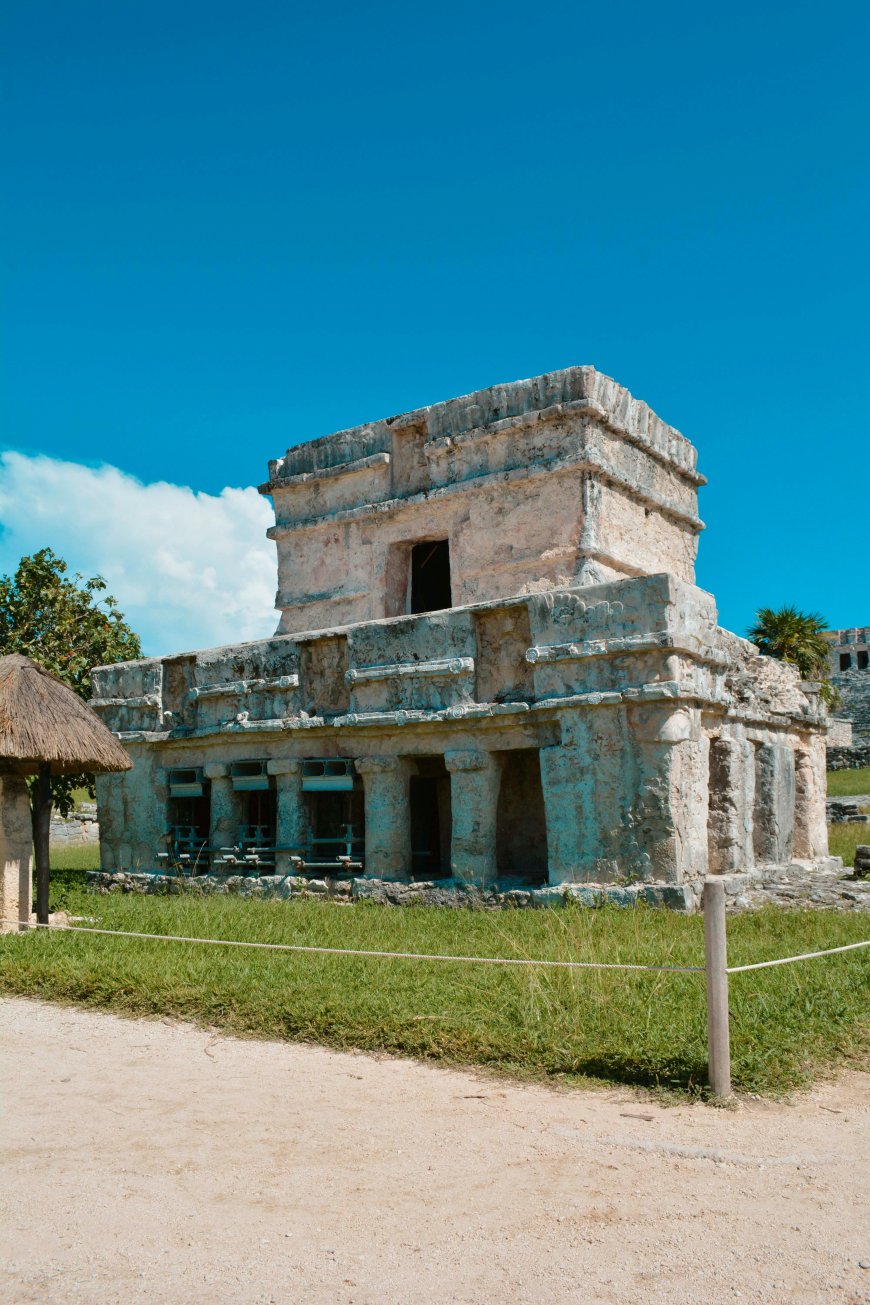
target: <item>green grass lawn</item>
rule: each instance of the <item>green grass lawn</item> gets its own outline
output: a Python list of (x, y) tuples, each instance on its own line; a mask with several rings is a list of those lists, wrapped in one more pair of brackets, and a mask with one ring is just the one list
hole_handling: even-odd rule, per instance
[[(69, 933), (31, 934), (0, 937), (0, 991), (114, 1009), (133, 1015), (173, 1015), (239, 1034), (320, 1042), (331, 1046), (383, 1051), (562, 1082), (597, 1079), (689, 1093), (703, 1092), (706, 1076), (704, 976), (555, 970), (280, 953)], [(110, 929), (398, 951), (703, 965), (703, 920), (650, 909), (564, 909), (493, 912), (318, 902), (256, 902), (233, 898), (93, 896), (68, 883), (63, 887), (66, 907)], [(870, 1064), (870, 949), (808, 963), (734, 976), (731, 981), (733, 1068), (737, 1090), (778, 1094), (838, 1064)], [(870, 936), (867, 916), (825, 912), (788, 912), (773, 908), (729, 919), (730, 960), (738, 963), (832, 946)]]
[(827, 791), (829, 796), (834, 797), (870, 794), (870, 767), (833, 771), (827, 771)]
[(857, 846), (861, 844), (870, 845), (870, 824), (853, 824), (837, 824), (829, 826), (829, 850), (831, 855), (842, 856), (845, 866), (854, 866), (855, 852)]

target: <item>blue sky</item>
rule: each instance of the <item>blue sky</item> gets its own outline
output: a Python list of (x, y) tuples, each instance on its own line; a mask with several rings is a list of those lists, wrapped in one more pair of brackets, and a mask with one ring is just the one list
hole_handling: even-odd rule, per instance
[[(288, 444), (496, 382), (589, 362), (620, 381), (695, 442), (707, 477), (697, 581), (717, 594), (722, 623), (743, 632), (757, 605), (791, 602), (820, 610), (835, 627), (870, 621), (867, 573), (870, 464), (867, 406), (870, 199), (868, 81), (870, 11), (866, 5), (439, 4), (167, 3), (6, 1), (2, 47), (3, 325), (0, 428), (0, 570), (40, 543), (53, 544), (76, 566), (104, 571), (153, 652), (271, 628), (267, 545), (258, 546), (267, 505), (223, 490), (254, 486)], [(229, 541), (218, 558), (208, 558), (213, 533)]]

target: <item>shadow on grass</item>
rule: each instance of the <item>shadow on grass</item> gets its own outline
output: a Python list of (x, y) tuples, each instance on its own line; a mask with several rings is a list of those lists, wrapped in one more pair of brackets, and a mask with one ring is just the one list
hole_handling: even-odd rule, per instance
[(547, 1077), (571, 1080), (587, 1078), (630, 1087), (660, 1091), (664, 1089), (694, 1095), (708, 1093), (707, 1070), (706, 1062), (693, 1058), (680, 1058), (658, 1065), (654, 1063), (640, 1063), (629, 1056), (616, 1053), (579, 1058), (561, 1067), (550, 1067)]

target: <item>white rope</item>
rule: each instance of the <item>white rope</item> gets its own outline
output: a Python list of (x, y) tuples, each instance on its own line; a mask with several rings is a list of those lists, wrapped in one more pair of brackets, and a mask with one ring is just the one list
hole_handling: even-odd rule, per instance
[[(634, 964), (551, 960), (527, 958), (501, 958), (363, 950), (332, 947), (193, 937), (161, 934), (139, 933), (79, 926), (27, 923), (24, 928), (30, 928), (154, 940), (274, 950), (294, 952), (390, 959), (419, 960), (514, 966), (533, 966), (576, 969), (626, 970), (652, 972), (685, 973), (704, 973), (704, 966), (662, 966)], [(20, 924), (18, 920), (4, 920), (3, 923)]]
[(870, 939), (846, 945), (814, 952), (744, 965), (727, 967), (727, 973), (731, 974), (766, 968), (839, 953), (870, 946)]

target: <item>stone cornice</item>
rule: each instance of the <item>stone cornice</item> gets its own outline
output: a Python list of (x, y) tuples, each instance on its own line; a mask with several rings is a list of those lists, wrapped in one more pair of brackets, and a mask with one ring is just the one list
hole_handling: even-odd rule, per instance
[(525, 654), (526, 661), (534, 665), (639, 654), (660, 651), (681, 655), (697, 661), (724, 669), (731, 665), (731, 661), (723, 651), (679, 632), (663, 631), (610, 639), (599, 639), (550, 645), (539, 645), (529, 648)]
[[(696, 469), (696, 451), (689, 441), (620, 385), (591, 366), (577, 366), (531, 378), (490, 387), (400, 415), (331, 434), (288, 450), (285, 456), (270, 462), (269, 490), (298, 475), (317, 474), (316, 461), (340, 466), (388, 451), (394, 435), (416, 430), (433, 449), (454, 442), (503, 432), (536, 423), (558, 423), (571, 415), (588, 415), (698, 485), (705, 482)], [(280, 476), (284, 467), (290, 475)]]
[(242, 696), (257, 692), (272, 692), (298, 688), (299, 684), (299, 675), (294, 673), (271, 679), (255, 678), (231, 682), (211, 684), (193, 687), (187, 694), (188, 701), (195, 701), (199, 699), (215, 698), (231, 696)]
[(146, 708), (157, 709), (161, 708), (161, 699), (159, 694), (154, 693), (126, 698), (93, 698), (88, 700), (88, 706), (95, 710), (123, 707), (142, 709)]
[(397, 678), (438, 678), (474, 674), (475, 662), (472, 657), (451, 657), (404, 663), (396, 663), (358, 667), (349, 669), (345, 675), (346, 682), (351, 685), (359, 683), (376, 682)]
[(460, 448), (519, 432), (523, 432), (543, 423), (560, 422), (574, 416), (588, 416), (608, 430), (644, 451), (656, 460), (697, 487), (706, 485), (707, 479), (684, 461), (676, 458), (657, 445), (646, 433), (632, 429), (616, 420), (599, 404), (587, 398), (570, 402), (555, 404), (545, 409), (499, 420), (455, 434), (450, 434), (425, 442), (424, 451), (428, 459), (439, 460)]
[(325, 479), (333, 479), (371, 470), (380, 467), (389, 468), (392, 456), (386, 452), (379, 452), (338, 465), (317, 470), (308, 471), (268, 481), (258, 487), (258, 492), (265, 495), (270, 495), (277, 489), (289, 489), (308, 486)]
[(436, 486), (407, 496), (389, 498), (375, 502), (337, 509), (333, 512), (272, 526), (267, 531), (267, 537), (276, 541), (296, 532), (317, 529), (324, 526), (401, 512), (424, 503), (433, 503), (491, 483), (505, 484), (517, 480), (527, 481), (544, 475), (561, 476), (587, 471), (598, 474), (602, 479), (627, 493), (638, 502), (662, 513), (699, 534), (705, 527), (701, 519), (671, 499), (641, 489), (630, 477), (586, 451), (576, 457), (566, 456), (503, 470), (487, 471), (444, 485)]

